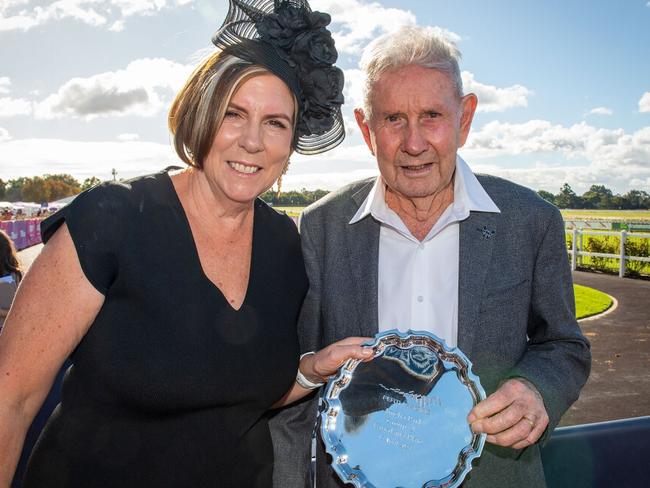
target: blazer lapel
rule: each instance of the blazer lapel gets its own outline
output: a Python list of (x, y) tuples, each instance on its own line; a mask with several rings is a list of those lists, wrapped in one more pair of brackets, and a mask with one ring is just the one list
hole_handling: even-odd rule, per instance
[[(380, 225), (370, 215), (360, 221), (353, 224), (346, 224), (346, 233), (349, 264), (353, 282), (347, 286), (351, 292), (346, 299), (355, 301), (357, 309), (357, 324), (350, 324), (351, 328), (358, 330), (358, 335), (374, 337), (378, 330), (378, 260)], [(369, 184), (353, 195), (351, 205), (354, 204), (354, 209), (349, 216), (350, 220), (363, 202), (373, 184)], [(346, 283), (341, 283), (342, 290), (346, 288)], [(351, 316), (350, 321), (355, 320)]]
[(458, 309), (458, 346), (471, 360), (472, 354), (472, 348), (481, 346), (475, 344), (475, 337), (477, 332), (479, 311), (484, 284), (491, 259), (497, 230), (497, 213), (471, 212), (469, 218), (460, 223), (459, 252), (459, 286)]

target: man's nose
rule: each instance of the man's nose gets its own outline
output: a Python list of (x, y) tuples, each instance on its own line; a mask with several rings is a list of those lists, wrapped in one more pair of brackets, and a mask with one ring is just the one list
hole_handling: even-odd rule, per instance
[(421, 129), (417, 123), (409, 123), (405, 129), (403, 144), (403, 151), (410, 155), (418, 155), (426, 151), (429, 145)]
[(256, 123), (253, 121), (249, 121), (242, 130), (239, 140), (240, 146), (250, 153), (254, 153), (262, 151), (264, 147), (263, 145), (262, 134), (260, 124)]

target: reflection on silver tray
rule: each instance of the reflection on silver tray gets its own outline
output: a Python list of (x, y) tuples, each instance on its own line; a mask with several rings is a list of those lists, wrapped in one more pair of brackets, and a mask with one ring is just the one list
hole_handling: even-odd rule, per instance
[(348, 361), (325, 386), (320, 432), (327, 451), (332, 457), (332, 468), (342, 480), (359, 488), (412, 488), (457, 488), (471, 469), (472, 460), (481, 455), (486, 435), (473, 434), (466, 420), (469, 411), (486, 396), (478, 378), (471, 370), (471, 363), (460, 350), (447, 348), (443, 341), (429, 332), (409, 330), (407, 334), (392, 330), (378, 334), (372, 344), (375, 349), (374, 359), (368, 362)]

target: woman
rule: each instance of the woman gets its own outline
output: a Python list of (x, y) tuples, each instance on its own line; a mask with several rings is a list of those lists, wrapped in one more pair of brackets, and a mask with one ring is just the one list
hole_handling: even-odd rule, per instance
[(22, 274), (19, 263), (15, 247), (12, 240), (4, 231), (0, 230), (0, 331), (2, 330), (4, 322), (17, 289), (19, 283), (22, 278)]
[(341, 72), (331, 65), (337, 57), (327, 30), (328, 15), (310, 12), (306, 2), (233, 2), (225, 24), (212, 41), (221, 49), (196, 70), (173, 104), (169, 118), (177, 152), (190, 168), (171, 175), (164, 172), (128, 182), (103, 184), (79, 195), (68, 207), (46, 220), (41, 230), (47, 244), (25, 278), (0, 341), (0, 487), (8, 484), (26, 430), (61, 362), (72, 353), (72, 365), (64, 383), (61, 403), (47, 425), (33, 453), (25, 480), (25, 487), (271, 487), (273, 455), (265, 412), (304, 396), (349, 358), (365, 359), (371, 355), (356, 337), (299, 359), (295, 320), (308, 285), (295, 226), (256, 198), (281, 176), (293, 149), (311, 154), (335, 146), (343, 137), (340, 112), (341, 96)]

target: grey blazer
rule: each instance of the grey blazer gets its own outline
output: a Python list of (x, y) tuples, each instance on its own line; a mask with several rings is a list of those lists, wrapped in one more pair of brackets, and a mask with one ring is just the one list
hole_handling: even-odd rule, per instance
[[(477, 175), (480, 182), (502, 213), (473, 212), (460, 225), (458, 331), (458, 347), (470, 358), (487, 394), (494, 392), (500, 383), (510, 377), (524, 377), (533, 383), (541, 393), (551, 421), (542, 442), (557, 424), (561, 416), (576, 399), (589, 374), (591, 357), (588, 343), (575, 320), (572, 280), (565, 246), (564, 225), (559, 211), (528, 189), (496, 177)], [(302, 350), (315, 350), (348, 336), (374, 336), (377, 332), (377, 271), (380, 224), (370, 216), (352, 225), (348, 224), (374, 184), (374, 178), (352, 184), (326, 197), (304, 211), (300, 224), (303, 252), (310, 285), (298, 324)], [(316, 413), (316, 401), (313, 397), (280, 412), (270, 421), (275, 451), (274, 487), (280, 488), (309, 486), (309, 449)], [(538, 444), (519, 451), (487, 444), (482, 455), (464, 482), (465, 487), (529, 487), (545, 486)], [(319, 438), (317, 444), (317, 488), (344, 487), (330, 468)]]

